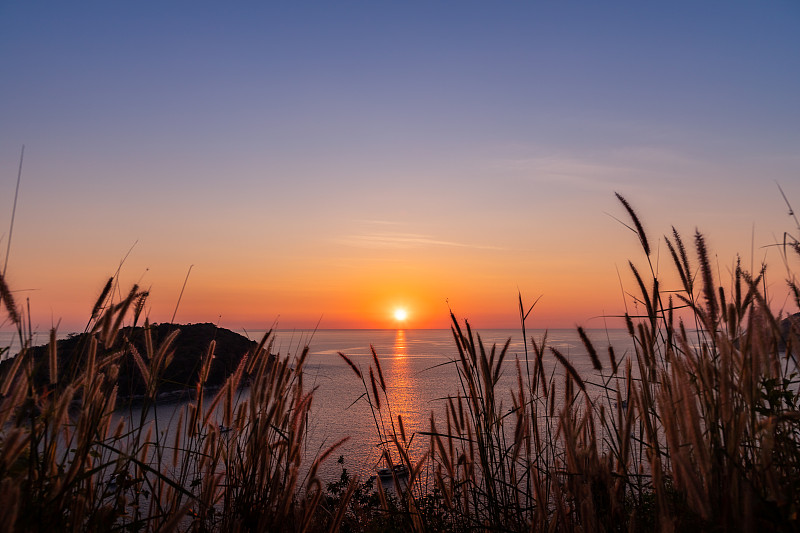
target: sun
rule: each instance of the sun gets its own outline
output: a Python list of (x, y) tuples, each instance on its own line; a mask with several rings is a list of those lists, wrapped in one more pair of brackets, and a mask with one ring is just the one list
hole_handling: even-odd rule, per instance
[(394, 311), (394, 318), (399, 321), (405, 321), (408, 315), (407, 311), (405, 309), (399, 308)]

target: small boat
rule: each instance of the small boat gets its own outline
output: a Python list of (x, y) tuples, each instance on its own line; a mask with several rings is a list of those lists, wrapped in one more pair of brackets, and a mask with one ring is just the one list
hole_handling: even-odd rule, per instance
[(379, 478), (383, 481), (390, 481), (395, 478), (400, 479), (408, 477), (408, 469), (405, 465), (399, 464), (391, 468), (387, 467), (382, 468), (378, 469), (378, 474)]

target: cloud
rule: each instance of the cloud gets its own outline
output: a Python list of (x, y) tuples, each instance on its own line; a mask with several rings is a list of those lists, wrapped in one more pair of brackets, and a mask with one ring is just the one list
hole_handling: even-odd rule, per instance
[(336, 243), (352, 246), (366, 248), (401, 249), (424, 247), (451, 247), (490, 250), (502, 250), (500, 247), (458, 242), (438, 239), (430, 235), (411, 233), (383, 232), (370, 232), (345, 236), (337, 239)]
[(355, 221), (362, 224), (370, 225), (387, 226), (396, 226), (401, 224), (400, 222), (387, 220), (371, 219), (366, 219), (362, 220)]
[(687, 150), (680, 150), (673, 147), (652, 145), (631, 145), (600, 150), (596, 149), (577, 152), (570, 150), (547, 150), (540, 147), (509, 147), (519, 155), (494, 159), (491, 166), (494, 170), (542, 183), (549, 183), (576, 186), (586, 190), (606, 190), (629, 189), (643, 183), (651, 183), (656, 180), (661, 183), (684, 180), (694, 180), (698, 176), (706, 176), (723, 173), (720, 163)]

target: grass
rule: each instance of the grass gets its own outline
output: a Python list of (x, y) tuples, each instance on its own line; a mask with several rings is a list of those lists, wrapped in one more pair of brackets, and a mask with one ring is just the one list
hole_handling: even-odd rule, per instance
[[(464, 520), (467, 529), (532, 530), (696, 530), (797, 530), (800, 499), (800, 420), (797, 367), (798, 323), (784, 329), (767, 304), (765, 267), (754, 275), (737, 266), (728, 291), (714, 279), (703, 234), (694, 235), (698, 275), (691, 266), (682, 237), (675, 231), (666, 241), (682, 287), (677, 291), (663, 292), (638, 215), (621, 196), (642, 247), (650, 276), (646, 280), (632, 262), (629, 266), (640, 291), (633, 297), (644, 313), (636, 317), (624, 315), (636, 353), (620, 362), (609, 345), (609, 369), (601, 362), (594, 344), (579, 327), (579, 334), (601, 382), (591, 386), (546, 339), (530, 339), (535, 362), (533, 370), (516, 363), (518, 382), (510, 415), (498, 410), (496, 384), (507, 348), (485, 347), (479, 336), (453, 318), (453, 332), (459, 352), (462, 395), (451, 398), (444, 431), (431, 424), (431, 455), (438, 468), (436, 482), (451, 510)], [(562, 383), (544, 374), (542, 360), (550, 354), (564, 367)], [(794, 296), (798, 294), (796, 280), (787, 280)], [(788, 249), (800, 255), (796, 239)], [(520, 312), (524, 328), (525, 312), (520, 298)]]
[[(303, 387), (303, 370), (307, 349), (294, 359), (269, 355), (271, 336), (269, 332), (211, 398), (204, 387), (216, 346), (213, 340), (204, 354), (193, 401), (179, 412), (174, 440), (168, 440), (150, 415), (158, 406), (156, 400), (160, 376), (171, 361), (171, 347), (180, 334), (177, 329), (156, 346), (150, 337), (150, 326), (145, 321), (146, 351), (140, 354), (121, 329), (127, 313), (135, 312), (141, 294), (135, 286), (121, 302), (109, 304), (104, 290), (88, 328), (91, 334), (74, 369), (57, 369), (56, 332), (51, 332), (49, 382), (38, 386), (33, 379), (34, 365), (23, 315), (17, 312), (10, 292), (1, 278), (0, 287), (10, 320), (16, 327), (23, 349), (2, 379), (0, 407), (0, 496), (4, 521), (18, 531), (80, 531), (87, 530), (164, 531), (189, 529), (199, 531), (306, 530), (316, 518), (324, 487), (315, 472), (337, 445), (323, 452), (307, 469), (301, 469), (306, 428), (314, 392)], [(147, 390), (138, 421), (114, 416), (121, 356), (131, 353)], [(253, 391), (247, 400), (241, 400), (236, 393), (245, 378)], [(56, 379), (65, 372), (71, 379)]]
[[(169, 440), (149, 415), (158, 408), (155, 395), (179, 333), (166, 336), (156, 345), (149, 336), (142, 354), (125, 335), (124, 325), (138, 322), (145, 295), (134, 286), (120, 302), (110, 301), (111, 278), (93, 310), (78, 365), (60, 369), (53, 330), (48, 360), (40, 364), (31, 355), (29, 322), (0, 276), (0, 293), (8, 322), (14, 326), (22, 349), (0, 378), (0, 521), (19, 531), (648, 531), (800, 531), (800, 414), (797, 367), (800, 326), (770, 309), (766, 266), (750, 273), (737, 264), (728, 283), (714, 277), (705, 236), (695, 233), (692, 247), (675, 229), (665, 238), (674, 277), (661, 279), (639, 216), (625, 199), (618, 196), (644, 253), (640, 265), (628, 263), (634, 284), (631, 309), (623, 317), (635, 348), (622, 355), (577, 330), (595, 371), (582, 376), (546, 337), (526, 337), (533, 306), (518, 298), (525, 359), (512, 358), (508, 344), (487, 346), (469, 323), (451, 316), (460, 389), (447, 399), (444, 416), (431, 415), (427, 451), (413, 458), (402, 417), (394, 415), (378, 353), (366, 372), (341, 353), (365, 391), (356, 401), (368, 401), (385, 463), (405, 466), (409, 476), (395, 475), (394, 490), (350, 476), (343, 467), (341, 479), (325, 486), (317, 474), (321, 464), (335, 456), (338, 442), (308, 462), (304, 446), (315, 391), (304, 386), (303, 369), (308, 353), (270, 357), (272, 335), (268, 332), (214, 394), (204, 388), (215, 344), (198, 356), (203, 361), (193, 400), (180, 411)], [(139, 421), (113, 416), (121, 357), (132, 356), (147, 391)], [(795, 305), (800, 309), (800, 290), (789, 266), (800, 257), (800, 243), (788, 233), (781, 248)], [(517, 379), (512, 391), (499, 390), (499, 378), (510, 366)], [(46, 365), (50, 381), (34, 382), (35, 364)], [(249, 399), (236, 394), (244, 382), (251, 386)]]

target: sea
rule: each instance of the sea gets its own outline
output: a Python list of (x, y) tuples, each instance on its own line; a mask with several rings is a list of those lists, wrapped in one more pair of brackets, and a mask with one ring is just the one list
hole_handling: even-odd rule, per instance
[[(298, 356), (306, 345), (310, 349), (305, 366), (304, 383), (306, 390), (314, 389), (306, 446), (306, 458), (308, 462), (344, 437), (349, 439), (334, 451), (319, 471), (324, 481), (332, 481), (338, 478), (343, 467), (364, 479), (375, 473), (382, 466), (379, 426), (387, 427), (401, 415), (407, 437), (411, 439), (410, 456), (420, 457), (430, 445), (430, 437), (421, 433), (431, 431), (431, 414), (436, 419), (440, 431), (445, 425), (445, 404), (449, 396), (464, 395), (458, 373), (458, 353), (452, 332), (448, 330), (398, 329), (390, 330), (281, 330), (274, 333), (273, 352), (285, 357)], [(505, 411), (511, 407), (511, 391), (517, 389), (517, 360), (523, 372), (534, 364), (531, 337), (539, 344), (546, 335), (548, 346), (558, 349), (587, 382), (600, 385), (611, 372), (606, 347), (612, 345), (620, 364), (633, 353), (633, 344), (626, 330), (585, 330), (597, 348), (605, 368), (597, 373), (577, 332), (573, 329), (527, 330), (525, 344), (521, 330), (488, 329), (477, 331), (487, 349), (496, 344), (498, 352), (509, 338), (510, 342), (497, 389)], [(374, 365), (370, 347), (375, 348), (385, 379), (388, 402), (382, 402), (380, 413), (373, 411), (364, 396), (364, 384), (340, 356), (339, 351), (349, 357), (368, 378), (370, 365)], [(157, 408), (158, 427), (166, 433), (166, 442), (172, 442), (168, 431), (176, 426), (177, 412), (185, 403), (172, 401), (161, 401)], [(558, 379), (565, 371), (549, 350), (544, 361), (545, 373)], [(259, 340), (264, 331), (238, 331), (254, 340)], [(119, 413), (138, 421), (139, 412)], [(4, 333), (0, 346), (9, 346), (11, 339)], [(603, 395), (602, 387), (594, 386), (592, 394)], [(36, 342), (47, 343), (47, 337), (40, 334)], [(249, 392), (246, 388), (239, 392), (243, 400)]]

